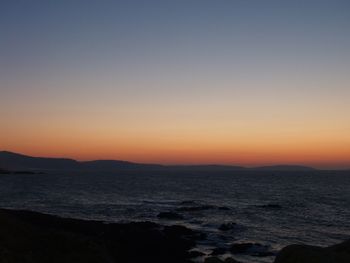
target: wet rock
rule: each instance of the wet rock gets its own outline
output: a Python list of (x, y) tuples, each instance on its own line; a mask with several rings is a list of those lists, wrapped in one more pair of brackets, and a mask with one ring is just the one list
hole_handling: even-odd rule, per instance
[(119, 262), (128, 263), (141, 262), (164, 263), (189, 263), (190, 255), (189, 251), (194, 248), (195, 240), (201, 235), (183, 226), (164, 226), (150, 222), (130, 223), (120, 223), (106, 224), (102, 222), (62, 218), (33, 212), (0, 209), (0, 263), (7, 263), (93, 263), (115, 263)]
[(175, 236), (181, 236), (181, 237), (193, 240), (200, 240), (204, 238), (205, 238), (205, 233), (204, 233), (190, 229), (184, 226), (178, 225), (174, 225), (172, 226), (165, 226), (163, 230), (164, 234), (174, 237)]
[(224, 206), (220, 206), (219, 208), (218, 206), (218, 210), (228, 211), (231, 209), (229, 208)]
[(275, 263), (329, 263), (350, 263), (350, 240), (340, 243), (340, 244), (324, 248), (320, 247), (304, 245), (291, 245), (284, 248), (279, 252), (274, 262)]
[(240, 263), (240, 262), (236, 260), (231, 257), (224, 259), (226, 260), (221, 260), (220, 258), (214, 257), (209, 257), (205, 259), (204, 263)]
[(190, 258), (192, 258), (201, 257), (205, 255), (204, 253), (196, 250), (195, 250), (188, 252)]
[(181, 256), (189, 258), (193, 256), (188, 252), (190, 248), (192, 248), (196, 245), (196, 241), (203, 239), (202, 233), (198, 231), (192, 230), (183, 226), (177, 225), (173, 225), (175, 226), (165, 226), (163, 229), (162, 233), (165, 237), (165, 239), (173, 248), (173, 249), (179, 251), (176, 253), (181, 253), (185, 252), (187, 253)]
[(227, 251), (227, 249), (225, 248), (219, 247), (214, 249), (213, 249), (211, 253), (212, 256), (221, 255), (226, 253)]
[(227, 258), (223, 261), (226, 263), (240, 263), (240, 262), (231, 257)]
[(177, 220), (181, 220), (185, 218), (181, 215), (177, 213), (173, 212), (162, 212), (158, 214), (157, 217), (161, 219)]
[(266, 257), (275, 256), (276, 254), (276, 253), (269, 251), (260, 251), (262, 252), (257, 251), (257, 252), (252, 253), (252, 256), (261, 257)]
[(236, 254), (245, 254), (253, 256), (260, 257), (272, 256), (275, 254), (274, 253), (269, 251), (269, 246), (263, 245), (259, 243), (235, 243), (237, 244), (233, 244), (230, 248), (231, 253)]
[(216, 257), (207, 257), (204, 261), (204, 263), (223, 263), (225, 262), (220, 259)]
[(232, 245), (231, 244), (230, 250), (232, 253), (237, 254), (245, 253), (255, 245), (257, 244), (253, 243), (237, 243)]
[(237, 224), (233, 222), (228, 222), (230, 223), (224, 223), (220, 225), (218, 229), (222, 231), (228, 231), (234, 229), (237, 225)]

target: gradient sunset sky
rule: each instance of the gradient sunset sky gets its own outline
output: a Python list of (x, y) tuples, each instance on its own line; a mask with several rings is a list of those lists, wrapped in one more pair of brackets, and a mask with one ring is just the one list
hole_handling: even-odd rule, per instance
[(325, 168), (339, 168), (350, 167), (350, 1), (296, 0), (285, 1), (239, 0), (107, 1), (3, 0), (0, 6), (0, 149), (40, 156), (69, 157), (81, 160), (98, 159), (120, 159), (133, 161), (170, 164), (187, 163), (207, 163), (238, 164), (247, 166), (277, 164), (302, 164)]

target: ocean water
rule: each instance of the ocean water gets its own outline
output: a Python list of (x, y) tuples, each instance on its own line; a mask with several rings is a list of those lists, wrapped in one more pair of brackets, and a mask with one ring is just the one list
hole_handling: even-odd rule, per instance
[[(209, 254), (214, 247), (229, 247), (232, 243), (257, 242), (267, 247), (269, 252), (276, 252), (281, 248), (289, 244), (300, 243), (324, 246), (332, 245), (350, 238), (350, 173), (338, 171), (327, 172), (313, 171), (309, 172), (254, 172), (214, 173), (127, 174), (97, 173), (80, 173), (72, 172), (31, 175), (0, 175), (0, 208), (26, 209), (74, 218), (102, 220), (109, 222), (152, 221), (164, 224), (181, 224), (207, 233), (208, 238), (200, 243), (197, 249)], [(274, 256), (259, 257), (246, 254), (234, 255), (234, 257), (244, 262), (273, 262)], [(158, 212), (174, 211), (184, 217), (180, 220), (167, 220), (157, 218)], [(234, 223), (234, 227), (227, 231), (222, 231), (217, 228), (224, 223)]]

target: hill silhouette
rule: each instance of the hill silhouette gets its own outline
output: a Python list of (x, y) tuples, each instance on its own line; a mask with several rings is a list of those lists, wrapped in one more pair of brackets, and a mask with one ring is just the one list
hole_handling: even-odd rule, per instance
[(61, 169), (75, 169), (79, 168), (79, 164), (76, 160), (64, 158), (55, 158), (37, 157), (27, 156), (22, 154), (5, 151), (0, 151), (0, 167), (3, 169), (12, 169), (21, 170), (25, 169), (36, 170), (44, 170), (48, 169), (52, 170)]
[(270, 171), (284, 171), (288, 170), (297, 171), (311, 171), (316, 169), (311, 167), (306, 166), (296, 165), (274, 165), (272, 166), (263, 166), (252, 168), (252, 169)]
[(35, 157), (7, 151), (0, 151), (0, 170), (81, 170), (86, 170), (91, 171), (102, 170), (107, 171), (124, 170), (173, 171), (205, 171), (209, 172), (214, 171), (254, 171), (258, 170), (267, 171), (310, 171), (315, 169), (310, 167), (297, 165), (286, 165), (266, 166), (251, 168), (247, 168), (242, 166), (226, 165), (218, 165), (214, 164), (210, 165), (170, 165), (150, 164), (138, 163), (120, 160), (104, 160), (82, 161), (66, 158)]

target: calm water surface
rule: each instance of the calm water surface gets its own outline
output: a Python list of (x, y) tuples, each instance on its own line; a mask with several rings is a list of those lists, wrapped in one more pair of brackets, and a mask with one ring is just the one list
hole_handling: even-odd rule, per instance
[[(0, 206), (4, 208), (26, 209), (75, 218), (104, 220), (109, 222), (149, 220), (166, 224), (181, 224), (206, 232), (209, 238), (200, 244), (198, 248), (208, 252), (214, 247), (224, 247), (236, 242), (258, 242), (269, 247), (271, 251), (278, 251), (281, 247), (293, 243), (302, 243), (325, 246), (350, 238), (350, 174), (346, 172), (271, 172), (256, 173), (250, 172), (207, 174), (181, 174), (135, 175), (66, 172), (37, 175), (0, 175)], [(204, 207), (202, 210), (177, 212), (185, 218), (176, 221), (160, 220), (156, 216), (159, 212), (172, 211), (186, 207)], [(252, 257), (243, 255), (239, 256), (234, 257), (247, 262), (272, 262), (274, 257)], [(219, 225), (226, 222), (237, 223), (233, 229), (225, 232), (218, 230)]]

